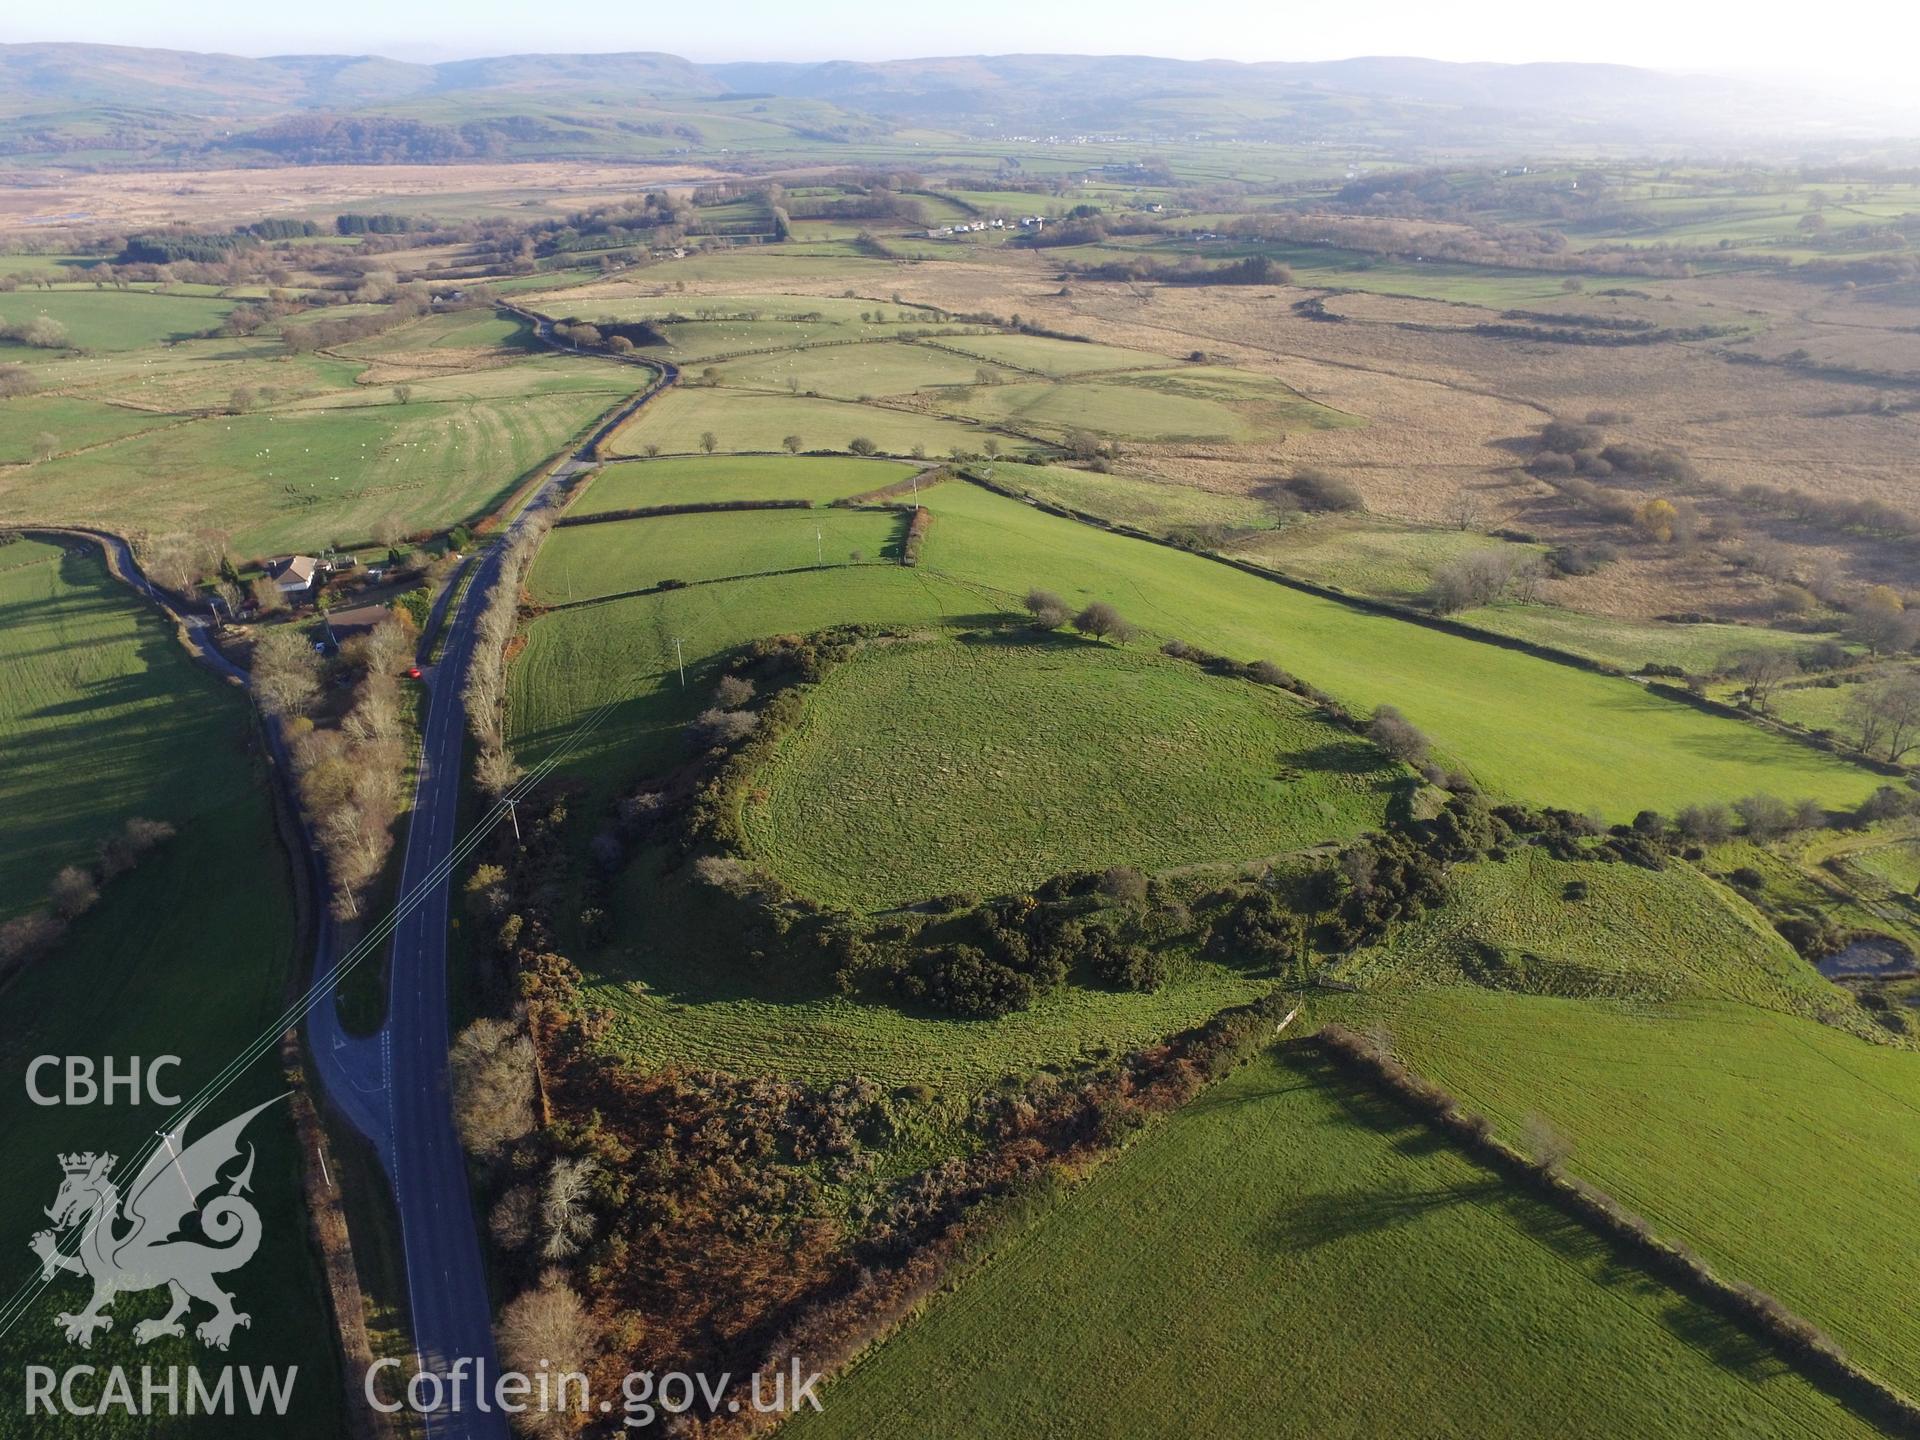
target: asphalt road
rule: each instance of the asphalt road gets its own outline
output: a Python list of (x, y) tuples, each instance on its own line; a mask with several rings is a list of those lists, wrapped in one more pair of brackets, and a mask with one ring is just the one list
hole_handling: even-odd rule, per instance
[[(495, 1370), (492, 1312), (464, 1154), (454, 1126), (448, 1066), (449, 1023), (447, 958), (449, 881), (437, 872), (457, 840), (465, 721), (460, 693), (475, 640), (475, 617), (500, 565), (500, 546), (482, 556), (465, 601), (450, 619), (441, 659), (433, 673), (400, 893), (421, 898), (392, 934), (390, 1009), (381, 1052), (386, 1063), (388, 1143), (383, 1147), (402, 1229), (415, 1344), (423, 1369), (446, 1374), (460, 1358)], [(506, 1437), (504, 1416), (468, 1410), (428, 1416), (427, 1433), (435, 1437)]]
[[(335, 1005), (324, 999), (309, 1016), (307, 1036), (331, 1104), (373, 1142), (391, 1182), (402, 1234), (415, 1347), (423, 1369), (445, 1376), (466, 1360), (465, 1374), (497, 1373), (490, 1297), (465, 1157), (455, 1129), (449, 1076), (448, 932), (450, 877), (441, 870), (459, 839), (465, 718), (460, 696), (475, 642), (475, 623), (495, 579), (510, 530), (474, 562), (475, 573), (457, 607), (449, 603), (440, 658), (424, 675), (429, 695), (399, 891), (411, 907), (390, 938), (390, 1002), (384, 1027), (372, 1037), (352, 1037), (342, 1030)], [(469, 1380), (464, 1405), (428, 1414), (425, 1424), (431, 1440), (504, 1440), (509, 1430), (499, 1411), (475, 1409)], [(551, 473), (522, 515), (552, 503), (557, 489), (591, 466), (592, 447), (678, 376), (665, 366), (662, 382), (623, 407)], [(332, 925), (324, 920), (316, 973), (330, 975), (339, 958)]]

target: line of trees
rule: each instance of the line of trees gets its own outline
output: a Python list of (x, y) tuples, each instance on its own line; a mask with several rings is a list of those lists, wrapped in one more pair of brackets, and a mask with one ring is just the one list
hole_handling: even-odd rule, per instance
[(104, 885), (137, 867), (149, 852), (177, 833), (171, 823), (131, 816), (117, 830), (97, 843), (95, 861), (89, 865), (68, 864), (54, 875), (44, 904), (0, 924), (0, 978), (51, 948), (64, 934), (69, 924), (94, 906)]
[[(412, 653), (412, 626), (398, 612), (349, 644), (338, 662), (359, 672), (348, 706), (335, 718), (322, 714), (324, 664), (299, 625), (285, 624), (262, 630), (254, 643), (251, 686), (263, 709), (283, 723), (301, 805), (327, 868), (333, 913), (342, 920), (358, 916), (367, 890), (381, 874), (393, 845), (393, 827), (401, 807), (407, 754), (397, 673)], [(330, 723), (315, 724), (317, 713)]]
[(478, 751), (475, 766), (475, 781), (490, 795), (502, 795), (522, 774), (506, 742), (506, 649), (517, 626), (521, 586), (537, 551), (553, 523), (551, 511), (541, 508), (524, 513), (500, 555), (496, 577), (476, 622), (476, 639), (462, 696)]

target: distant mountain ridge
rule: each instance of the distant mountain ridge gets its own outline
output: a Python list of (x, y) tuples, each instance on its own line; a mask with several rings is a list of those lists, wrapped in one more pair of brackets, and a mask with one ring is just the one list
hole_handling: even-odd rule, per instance
[(510, 55), (423, 65), (368, 55), (287, 55), (261, 58), (112, 46), (49, 43), (0, 45), (0, 153), (54, 153), (73, 136), (106, 127), (115, 143), (189, 145), (194, 126), (223, 121), (253, 125), (316, 114), (445, 126), (519, 119), (523, 135), (556, 133), (555, 123), (611, 127), (622, 102), (660, 117), (765, 98), (807, 108), (757, 121), (818, 139), (875, 133), (880, 127), (931, 127), (976, 135), (1063, 134), (1341, 141), (1389, 139), (1414, 146), (1482, 143), (1509, 134), (1542, 142), (1679, 143), (1745, 136), (1913, 134), (1920, 124), (1772, 85), (1601, 64), (1465, 64), (1406, 57), (1365, 57), (1325, 62), (1180, 61), (1147, 56), (1020, 55), (934, 57), (884, 61), (699, 63), (658, 52)]

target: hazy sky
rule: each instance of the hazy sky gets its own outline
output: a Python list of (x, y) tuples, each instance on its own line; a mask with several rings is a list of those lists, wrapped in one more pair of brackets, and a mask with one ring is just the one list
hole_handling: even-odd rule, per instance
[(297, 52), (380, 53), (406, 59), (431, 60), (519, 51), (662, 50), (697, 59), (876, 59), (926, 55), (1047, 51), (1257, 60), (1321, 59), (1393, 53), (1456, 60), (1587, 60), (1687, 69), (1759, 70), (1890, 81), (1910, 74), (1913, 55), (1920, 50), (1920, 4), (1873, 0), (1817, 11), (1768, 0), (1733, 6), (1693, 0), (1615, 0), (1597, 8), (1526, 0), (1359, 0), (1331, 6), (1119, 0), (950, 0), (905, 5), (889, 0), (722, 0), (706, 4), (638, 4), (631, 0), (573, 0), (541, 6), (513, 0), (332, 0), (322, 4), (261, 5), (260, 0), (197, 0), (191, 5), (156, 5), (150, 0), (82, 0), (76, 8), (15, 3), (0, 20), (0, 41), (69, 40), (262, 54)]

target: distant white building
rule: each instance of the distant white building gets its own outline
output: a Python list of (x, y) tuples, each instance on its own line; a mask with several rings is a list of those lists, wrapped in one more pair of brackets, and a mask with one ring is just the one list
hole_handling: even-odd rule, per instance
[(321, 564), (314, 557), (295, 555), (270, 563), (265, 574), (284, 595), (303, 595), (311, 592)]

